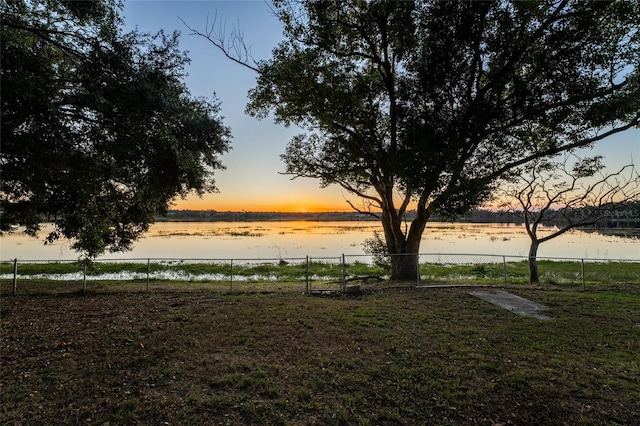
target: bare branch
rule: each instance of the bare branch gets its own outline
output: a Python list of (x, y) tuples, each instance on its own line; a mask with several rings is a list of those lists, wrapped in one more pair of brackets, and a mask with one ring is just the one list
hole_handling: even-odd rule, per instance
[[(626, 165), (616, 172), (602, 173), (596, 178), (597, 171), (586, 175), (579, 174), (568, 168), (569, 160), (573, 158), (581, 159), (575, 155), (565, 155), (563, 160), (557, 164), (557, 168), (546, 173), (541, 170), (538, 165), (534, 165), (521, 179), (523, 186), (512, 185), (502, 191), (503, 195), (517, 202), (522, 209), (520, 216), (524, 219), (527, 230), (532, 240), (537, 244), (547, 241), (575, 228), (593, 225), (607, 217), (608, 213), (619, 205), (640, 200), (640, 179), (638, 172), (632, 164)], [(560, 225), (558, 230), (542, 238), (538, 238), (536, 231), (537, 225), (544, 222)], [(558, 175), (557, 170), (563, 172)]]
[[(217, 18), (217, 12), (211, 21), (207, 15), (207, 24), (204, 32), (195, 29), (186, 23), (183, 19), (179, 17), (183, 24), (191, 31), (191, 35), (199, 36), (207, 40), (217, 48), (229, 59), (234, 62), (259, 74), (260, 70), (257, 63), (253, 58), (250, 52), (250, 47), (245, 44), (244, 35), (236, 26), (226, 38), (226, 27), (224, 23), (220, 23), (216, 30)], [(249, 62), (253, 62), (253, 65)]]
[(367, 210), (363, 210), (359, 208), (358, 208), (349, 200), (345, 200), (351, 207), (353, 210), (359, 213), (367, 215), (375, 218), (379, 221), (381, 219), (381, 215), (373, 212), (370, 210), (371, 205), (369, 205), (369, 209)]

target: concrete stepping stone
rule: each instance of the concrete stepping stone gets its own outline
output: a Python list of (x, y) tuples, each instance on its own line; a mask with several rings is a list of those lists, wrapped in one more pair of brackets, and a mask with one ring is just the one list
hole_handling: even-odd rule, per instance
[(549, 320), (553, 318), (539, 312), (549, 309), (544, 305), (540, 304), (519, 296), (503, 291), (495, 291), (491, 292), (483, 291), (468, 292), (471, 295), (508, 310), (518, 315), (528, 316), (543, 320)]

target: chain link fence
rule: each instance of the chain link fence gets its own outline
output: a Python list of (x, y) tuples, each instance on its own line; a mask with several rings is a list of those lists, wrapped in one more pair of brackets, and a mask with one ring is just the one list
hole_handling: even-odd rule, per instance
[[(355, 286), (362, 287), (388, 281), (391, 275), (391, 261), (374, 263), (370, 255), (341, 255), (337, 256), (286, 258), (242, 259), (142, 259), (77, 261), (23, 260), (0, 260), (0, 293), (5, 294), (27, 294), (48, 293), (142, 291), (181, 291), (205, 289), (224, 292), (259, 292), (292, 291), (308, 293), (319, 292), (344, 292)], [(404, 283), (419, 285), (524, 285), (529, 283), (528, 257), (503, 255), (425, 253), (419, 254), (412, 278)], [(640, 260), (555, 258), (537, 257), (540, 285), (580, 289), (605, 289), (640, 288)]]

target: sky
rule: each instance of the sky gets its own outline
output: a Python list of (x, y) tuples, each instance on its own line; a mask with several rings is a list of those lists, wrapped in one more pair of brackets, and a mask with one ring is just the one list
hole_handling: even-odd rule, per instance
[(125, 30), (137, 29), (143, 32), (156, 32), (163, 29), (167, 32), (180, 31), (180, 49), (187, 51), (192, 63), (186, 68), (188, 75), (185, 82), (192, 95), (213, 98), (214, 92), (221, 105), (221, 114), (232, 132), (231, 151), (220, 157), (227, 170), (214, 172), (218, 192), (200, 197), (193, 195), (184, 200), (177, 199), (173, 209), (184, 209), (230, 211), (349, 211), (350, 207), (344, 200), (350, 196), (339, 188), (321, 188), (316, 180), (299, 178), (294, 180), (289, 176), (280, 174), (286, 169), (280, 158), (289, 140), (302, 130), (274, 124), (271, 118), (260, 120), (244, 114), (248, 100), (247, 93), (256, 83), (257, 74), (229, 60), (208, 41), (191, 33), (181, 19), (193, 28), (205, 31), (208, 18), (211, 22), (217, 15), (217, 24), (225, 23), (229, 32), (234, 26), (241, 29), (255, 59), (269, 59), (272, 50), (282, 38), (282, 26), (264, 1), (186, 1), (126, 0), (124, 10)]
[[(229, 60), (206, 39), (192, 34), (182, 21), (202, 32), (215, 20), (217, 29), (222, 24), (229, 33), (233, 28), (239, 28), (255, 60), (269, 59), (272, 50), (282, 38), (282, 25), (272, 13), (267, 2), (259, 0), (210, 1), (145, 0), (126, 0), (123, 12), (125, 31), (136, 29), (142, 32), (154, 33), (163, 30), (168, 33), (180, 31), (180, 49), (187, 52), (192, 62), (185, 68), (188, 74), (185, 83), (192, 95), (212, 99), (214, 95), (221, 104), (221, 114), (232, 133), (232, 150), (220, 157), (227, 170), (214, 172), (219, 193), (189, 196), (186, 200), (177, 199), (172, 209), (232, 211), (294, 211), (303, 212), (326, 211), (351, 211), (347, 199), (357, 204), (357, 198), (338, 187), (321, 188), (316, 180), (282, 175), (284, 164), (280, 159), (289, 140), (302, 130), (274, 123), (272, 118), (259, 120), (245, 114), (249, 90), (255, 86), (257, 74)], [(640, 129), (633, 129), (603, 141), (584, 155), (604, 155), (606, 164), (613, 169), (640, 159)]]

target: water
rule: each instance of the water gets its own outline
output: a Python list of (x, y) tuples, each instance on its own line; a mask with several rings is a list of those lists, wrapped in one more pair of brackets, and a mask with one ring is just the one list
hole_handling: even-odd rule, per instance
[[(302, 258), (309, 255), (313, 258), (338, 258), (341, 254), (352, 255), (363, 255), (362, 243), (376, 231), (382, 231), (378, 222), (289, 222), (163, 222), (154, 224), (149, 231), (130, 252), (103, 255), (102, 259), (184, 258), (189, 259), (257, 259)], [(424, 232), (420, 253), (473, 254), (528, 256), (529, 240), (522, 225), (505, 224), (432, 223)], [(579, 258), (592, 259), (640, 259), (640, 240), (630, 239), (575, 230), (540, 245), (539, 257)], [(42, 243), (43, 232), (39, 240), (19, 233), (0, 236), (0, 258), (4, 260), (14, 259), (25, 260), (76, 260), (79, 254), (69, 249), (69, 242), (60, 241), (48, 246)], [(541, 235), (548, 233), (550, 229), (542, 229)]]

